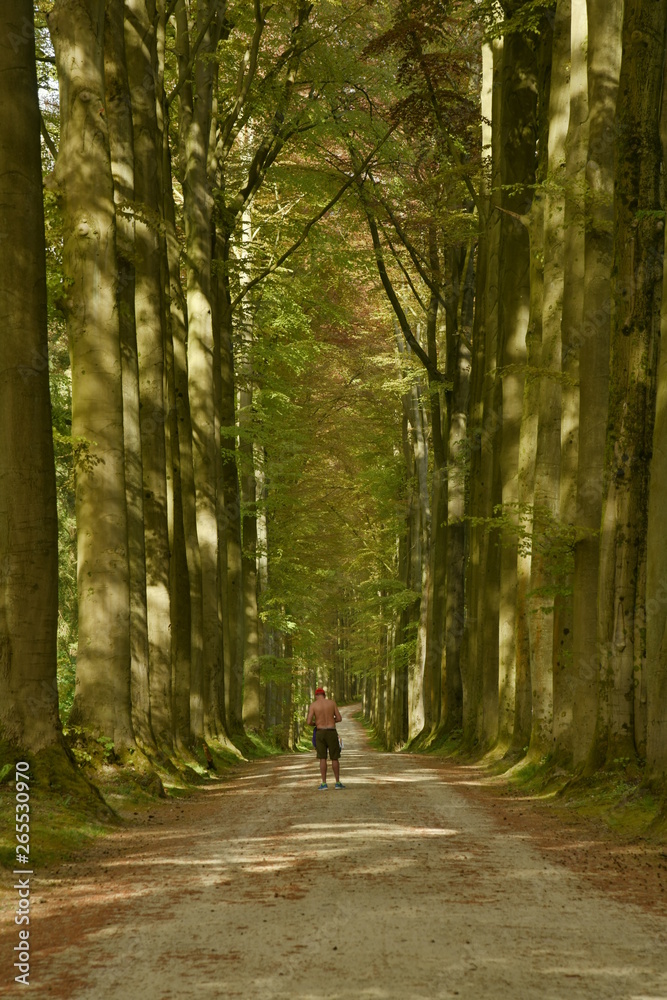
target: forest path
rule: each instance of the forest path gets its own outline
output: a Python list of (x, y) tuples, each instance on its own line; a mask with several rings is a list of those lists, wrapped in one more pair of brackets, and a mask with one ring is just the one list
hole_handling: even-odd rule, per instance
[[(345, 742), (341, 771), (346, 790), (319, 792), (315, 755), (273, 758), (248, 765), (223, 784), (205, 790), (195, 802), (166, 807), (154, 826), (121, 831), (97, 843), (79, 864), (62, 865), (52, 886), (36, 892), (31, 916), (31, 996), (80, 1000), (191, 1000), (195, 998), (279, 1000), (438, 1000), (455, 997), (477, 1000), (592, 998), (667, 999), (667, 919), (610, 898), (564, 867), (546, 860), (524, 835), (500, 824), (489, 810), (454, 788), (441, 761), (409, 755), (380, 754), (370, 749), (364, 731), (347, 708), (339, 729)], [(7, 957), (18, 936), (5, 908), (0, 944), (0, 994), (9, 982)], [(18, 996), (22, 987), (12, 984), (7, 992)]]

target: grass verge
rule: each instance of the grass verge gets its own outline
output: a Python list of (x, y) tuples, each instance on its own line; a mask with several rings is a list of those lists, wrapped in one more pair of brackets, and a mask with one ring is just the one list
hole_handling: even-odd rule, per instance
[(544, 804), (565, 816), (577, 816), (602, 825), (608, 830), (623, 839), (632, 840), (643, 838), (664, 842), (667, 838), (667, 805), (665, 797), (646, 786), (641, 765), (637, 760), (621, 759), (591, 775), (571, 771), (563, 761), (551, 755), (536, 758), (527, 753), (523, 756), (497, 749), (485, 752), (464, 747), (460, 734), (455, 733), (447, 737), (439, 737), (410, 748), (413, 752), (431, 753), (449, 759), (453, 763), (474, 766), (477, 771), (476, 780), (496, 793), (538, 804)]

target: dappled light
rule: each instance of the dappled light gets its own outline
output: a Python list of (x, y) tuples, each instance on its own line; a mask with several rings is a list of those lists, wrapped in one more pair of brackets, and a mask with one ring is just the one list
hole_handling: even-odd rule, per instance
[(667, 1000), (667, 347), (667, 0), (5, 0), (0, 3), (0, 788), (0, 992), (24, 985), (53, 1000), (192, 1000), (202, 997), (249, 1000)]

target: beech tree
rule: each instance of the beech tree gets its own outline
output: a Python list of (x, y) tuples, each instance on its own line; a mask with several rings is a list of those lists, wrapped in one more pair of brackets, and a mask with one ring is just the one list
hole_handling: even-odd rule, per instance
[(3, 80), (13, 99), (4, 101), (0, 110), (0, 200), (4, 217), (0, 242), (0, 310), (3, 320), (0, 341), (0, 408), (3, 430), (0, 452), (0, 741), (11, 748), (13, 764), (17, 750), (34, 752), (61, 742), (56, 675), (56, 628), (58, 608), (56, 494), (48, 376), (47, 301), (39, 112), (32, 3), (22, 0), (0, 10), (0, 64)]
[(61, 302), (67, 321), (72, 373), (72, 437), (79, 446), (76, 465), (77, 552), (79, 640), (77, 658), (77, 679), (72, 719), (123, 745), (133, 741), (130, 688), (129, 587), (120, 345), (117, 294), (115, 215), (109, 141), (104, 105), (104, 3), (93, 0), (70, 2), (55, 3), (49, 19), (60, 85), (61, 139), (53, 180), (62, 204), (64, 219), (64, 296)]

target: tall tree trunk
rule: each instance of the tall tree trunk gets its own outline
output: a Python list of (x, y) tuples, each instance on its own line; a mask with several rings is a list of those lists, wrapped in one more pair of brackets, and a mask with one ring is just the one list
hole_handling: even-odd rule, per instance
[[(534, 42), (524, 33), (512, 32), (504, 39), (501, 128), (502, 152), (500, 166), (502, 191), (500, 251), (498, 356), (502, 374), (502, 421), (500, 458), (503, 512), (510, 520), (520, 516), (519, 502), (533, 491), (524, 481), (519, 482), (519, 453), (523, 416), (524, 377), (523, 366), (526, 361), (526, 339), (530, 314), (530, 244), (527, 223), (531, 207), (535, 177), (535, 155), (538, 83)], [(517, 590), (518, 541), (515, 527), (504, 531), (501, 550), (499, 640), (500, 673), (503, 678), (516, 669), (514, 740), (523, 743), (530, 731), (530, 683), (527, 675), (527, 637), (516, 629), (527, 626), (522, 614), (517, 617), (517, 601), (522, 595)], [(492, 720), (489, 704), (490, 725), (484, 730), (485, 741), (492, 741), (497, 733), (498, 719)]]
[[(440, 722), (442, 695), (441, 681), (445, 631), (447, 564), (447, 512), (448, 478), (446, 445), (448, 434), (443, 424), (443, 402), (439, 383), (430, 380), (430, 423), (433, 463), (431, 482), (431, 531), (427, 580), (428, 598), (428, 615), (425, 660), (424, 698), (425, 702), (425, 728), (431, 730), (437, 728)], [(427, 314), (426, 337), (429, 358), (434, 367), (438, 367), (438, 310), (442, 280), (436, 241), (435, 225), (431, 225), (429, 234), (430, 256), (430, 270), (433, 283)], [(449, 303), (446, 312), (446, 338), (456, 338), (459, 271), (454, 261), (445, 292), (445, 300)], [(444, 415), (446, 421), (447, 409), (445, 404)]]
[(535, 331), (535, 364), (538, 370), (534, 383), (538, 391), (535, 412), (537, 418), (533, 475), (533, 505), (529, 594), (527, 603), (530, 646), (531, 706), (530, 751), (537, 758), (552, 749), (553, 733), (553, 572), (561, 557), (551, 551), (558, 546), (559, 535), (557, 526), (560, 465), (560, 364), (561, 360), (560, 331), (562, 295), (562, 208), (560, 167), (564, 160), (564, 142), (567, 129), (570, 0), (562, 0), (556, 11), (553, 31), (545, 27), (540, 36), (538, 108), (539, 121), (537, 183), (546, 186), (546, 197), (536, 193), (533, 204), (531, 299), (532, 326)]
[(582, 536), (576, 541), (573, 587), (573, 654), (576, 679), (573, 720), (575, 763), (580, 763), (589, 751), (594, 732), (597, 708), (597, 678), (600, 667), (597, 627), (599, 544), (602, 504), (602, 476), (607, 419), (611, 317), (611, 287), (614, 162), (613, 131), (621, 52), (622, 0), (588, 0), (588, 48), (589, 137), (586, 170), (586, 209), (583, 338), (580, 350), (580, 383), (579, 458), (577, 484), (577, 521)]
[(209, 737), (223, 736), (224, 689), (219, 567), (218, 498), (220, 451), (220, 419), (217, 411), (217, 364), (219, 360), (219, 346), (213, 320), (213, 291), (211, 271), (213, 240), (212, 212), (213, 201), (209, 183), (208, 163), (212, 108), (212, 68), (210, 56), (214, 46), (214, 28), (211, 23), (212, 7), (204, 3), (198, 8), (195, 28), (204, 35), (191, 79), (188, 75), (191, 55), (187, 9), (183, 0), (179, 0), (176, 9), (179, 48), (180, 126), (187, 267), (188, 363), (189, 397), (193, 438), (193, 455), (197, 527), (201, 561), (203, 616), (203, 680), (205, 731)]
[(447, 465), (448, 471), (446, 595), (445, 600), (445, 642), (442, 659), (443, 676), (442, 681), (443, 703), (440, 721), (443, 731), (448, 732), (462, 727), (462, 700), (461, 655), (465, 616), (465, 516), (466, 489), (465, 448), (467, 439), (469, 391), (471, 358), (469, 344), (472, 336), (475, 270), (475, 247), (471, 245), (462, 263), (461, 272), (461, 287), (457, 302), (458, 321), (456, 335), (448, 345), (446, 369), (452, 376), (452, 391), (447, 401), (448, 415)]
[(500, 502), (498, 468), (498, 434), (501, 406), (500, 383), (497, 377), (498, 281), (500, 214), (497, 209), (500, 199), (500, 134), (502, 43), (501, 39), (483, 47), (482, 102), (482, 143), (487, 169), (482, 173), (475, 314), (474, 318), (470, 416), (470, 428), (469, 513), (473, 520), (469, 524), (467, 591), (467, 616), (465, 626), (462, 670), (463, 726), (465, 742), (472, 744), (483, 732), (483, 684), (492, 682), (497, 694), (500, 685), (500, 732), (510, 730), (513, 717), (513, 673), (506, 677), (498, 674), (498, 605), (499, 565), (496, 538), (491, 536), (489, 524), (495, 505)]
[(228, 686), (229, 725), (231, 734), (243, 731), (243, 691), (244, 625), (240, 487), (236, 457), (236, 410), (235, 403), (236, 391), (231, 309), (228, 282), (229, 239), (225, 231), (219, 229), (216, 236), (216, 262), (218, 278), (218, 301), (220, 340), (220, 361), (221, 441), (222, 449), (221, 472), (221, 503), (219, 507), (219, 528), (225, 560), (223, 596), (227, 617), (228, 648), (225, 652), (225, 679)]
[(49, 20), (60, 84), (61, 142), (54, 176), (62, 199), (65, 233), (63, 263), (67, 290), (65, 303), (72, 368), (72, 437), (80, 444), (76, 458), (77, 557), (79, 636), (75, 698), (70, 719), (123, 745), (133, 741), (130, 705), (129, 568), (124, 463), (123, 409), (116, 265), (115, 213), (108, 133), (104, 109), (103, 0), (64, 0), (55, 4)]
[(162, 261), (160, 229), (163, 208), (161, 166), (162, 162), (162, 140), (157, 117), (157, 85), (156, 10), (154, 0), (125, 0), (126, 13), (125, 28), (126, 55), (132, 104), (135, 162), (135, 199), (137, 214), (135, 222), (135, 307), (139, 369), (140, 415), (143, 469), (149, 674), (152, 728), (159, 745), (169, 750), (173, 744), (170, 567), (165, 425), (168, 417), (165, 395), (165, 345)]
[(659, 327), (664, 222), (660, 219), (662, 154), (659, 125), (663, 75), (667, 2), (646, 4), (640, 0), (626, 0), (624, 7), (622, 57), (615, 122), (614, 255), (614, 309), (611, 344), (608, 423), (605, 460), (603, 510), (600, 543), (599, 638), (602, 645), (598, 715), (593, 759), (600, 762), (633, 755), (639, 742), (635, 733), (635, 687), (640, 684), (644, 650), (644, 601), (648, 484), (655, 406), (655, 374)]
[[(664, 500), (667, 488), (667, 253), (663, 244), (663, 270), (659, 359), (657, 370), (656, 408), (650, 476), (647, 536), (646, 607), (647, 765), (646, 775), (648, 782), (661, 791), (667, 777), (667, 672), (664, 667), (667, 662), (667, 535), (664, 524)], [(663, 74), (663, 86), (661, 128), (663, 163), (667, 162), (667, 74)], [(662, 190), (663, 205), (667, 203), (667, 180), (663, 169)], [(667, 238), (667, 226), (664, 231)]]
[[(561, 526), (571, 537), (576, 520), (579, 428), (579, 355), (583, 326), (584, 284), (584, 181), (588, 142), (588, 93), (586, 52), (587, 16), (585, 0), (571, 0), (570, 51), (570, 109), (566, 144), (562, 311), (561, 324), (562, 377), (561, 386), (561, 461), (559, 497), (559, 518)], [(557, 749), (570, 758), (573, 750), (573, 719), (576, 684), (576, 667), (573, 654), (573, 554), (567, 552), (568, 571), (560, 577), (561, 592), (556, 595), (554, 610), (554, 734)]]
[[(258, 730), (260, 726), (260, 679), (259, 660), (260, 646), (257, 595), (257, 542), (256, 487), (253, 457), (252, 439), (247, 436), (240, 444), (239, 450), (242, 467), (240, 476), (242, 507), (242, 570), (244, 621), (243, 722), (246, 728)], [(240, 393), (239, 419), (242, 425), (248, 418), (252, 405), (252, 391), (242, 389)]]
[[(259, 631), (257, 545), (258, 539), (256, 502), (257, 496), (255, 473), (253, 439), (253, 367), (252, 360), (253, 338), (253, 317), (250, 303), (246, 300), (240, 304), (240, 325), (242, 348), (240, 371), (242, 382), (239, 392), (239, 444), (240, 482), (242, 509), (242, 573), (244, 633), (243, 680), (243, 723), (246, 728), (259, 730), (261, 725), (260, 710), (260, 636)], [(241, 289), (245, 288), (251, 279), (247, 250), (251, 232), (251, 211), (246, 207), (241, 218), (238, 255)]]
[(130, 635), (132, 720), (135, 736), (143, 747), (155, 744), (150, 719), (149, 669), (147, 623), (142, 456), (139, 412), (140, 408), (135, 314), (134, 181), (134, 156), (130, 93), (126, 67), (124, 33), (124, 0), (109, 0), (106, 5), (104, 45), (105, 75), (105, 108), (109, 126), (110, 148), (116, 210), (116, 234), (118, 281), (118, 309), (121, 351), (125, 482), (127, 507), (130, 590)]
[(0, 424), (3, 428), (0, 446), (0, 743), (32, 752), (61, 742), (56, 672), (57, 656), (58, 572), (56, 493), (48, 374), (47, 304), (39, 110), (33, 29), (33, 6), (31, 0), (19, 0), (0, 8), (0, 70), (6, 97), (0, 104), (0, 203), (3, 207), (3, 237), (0, 241), (0, 313), (3, 319), (0, 340)]
[[(419, 387), (413, 385), (405, 396), (403, 403), (409, 427), (408, 435), (403, 447), (410, 451), (406, 456), (406, 463), (413, 482), (409, 515), (410, 531), (410, 588), (421, 595), (418, 607), (417, 641), (415, 655), (408, 661), (408, 685), (406, 694), (408, 709), (408, 739), (412, 740), (422, 732), (425, 722), (424, 693), (424, 677), (426, 653), (426, 625), (428, 617), (427, 567), (431, 517), (428, 489), (428, 444), (424, 428), (424, 419)], [(405, 354), (408, 350), (399, 327), (395, 321), (394, 330), (399, 353)]]
[[(187, 306), (181, 283), (180, 268), (180, 251), (175, 228), (176, 222), (171, 180), (165, 173), (165, 220), (170, 289), (170, 318), (173, 359), (173, 376), (175, 395), (175, 412), (178, 423), (178, 441), (184, 539), (187, 572), (177, 585), (181, 592), (180, 600), (189, 604), (190, 612), (189, 722), (191, 739), (200, 740), (204, 738), (204, 714), (205, 698), (203, 688), (203, 623), (201, 561), (197, 531), (192, 442), (192, 426), (188, 393), (188, 376), (186, 346), (188, 328), (187, 319)], [(187, 592), (182, 592), (185, 584), (189, 587)]]
[[(185, 330), (182, 298), (172, 298), (173, 278), (171, 263), (166, 261), (163, 266), (164, 294), (168, 309), (165, 325), (165, 394), (168, 416), (166, 441), (167, 445), (169, 518), (171, 632), (172, 662), (172, 707), (174, 736), (179, 749), (185, 749), (191, 742), (191, 726), (190, 709), (192, 684), (191, 669), (193, 655), (192, 642), (192, 597), (184, 521), (184, 493), (181, 475), (181, 428), (177, 406), (176, 380), (177, 376), (174, 334), (183, 341)], [(167, 255), (166, 241), (162, 252)]]
[(193, 617), (193, 599), (197, 585), (195, 580), (191, 585), (184, 516), (185, 501), (181, 469), (180, 414), (183, 410), (177, 406), (176, 363), (177, 339), (185, 337), (185, 314), (177, 256), (175, 275), (173, 257), (173, 192), (168, 130), (164, 125), (168, 112), (164, 86), (166, 35), (166, 15), (163, 3), (158, 3), (156, 9), (155, 34), (155, 72), (156, 146), (159, 159), (158, 182), (159, 240), (162, 319), (164, 350), (163, 387), (165, 408), (166, 503), (169, 556), (169, 580), (171, 660), (171, 705), (173, 734), (181, 751), (190, 744), (191, 728), (190, 709), (193, 654), (192, 643)]

